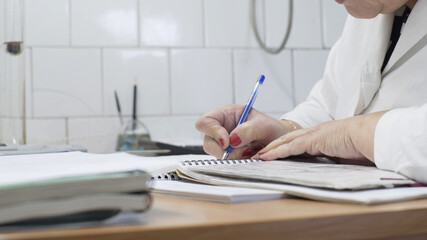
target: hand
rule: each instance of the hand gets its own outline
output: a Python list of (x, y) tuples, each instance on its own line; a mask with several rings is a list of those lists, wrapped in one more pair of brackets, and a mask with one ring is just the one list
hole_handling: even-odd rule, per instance
[(220, 159), (224, 153), (224, 149), (231, 145), (234, 149), (228, 158), (232, 159), (243, 158), (248, 158), (254, 155), (272, 141), (295, 128), (288, 122), (275, 119), (260, 112), (255, 109), (251, 110), (246, 122), (236, 127), (242, 112), (245, 106), (239, 105), (228, 105), (210, 111), (201, 116), (196, 123), (196, 128), (205, 134), (204, 143), (204, 151), (209, 154), (214, 156)]
[(374, 162), (374, 138), (375, 128), (378, 121), (385, 112), (379, 112), (366, 115), (362, 115), (341, 120), (330, 121), (311, 128), (303, 129), (298, 130), (280, 137), (261, 150), (252, 158), (261, 158), (265, 160), (273, 160), (279, 158), (285, 158), (292, 155), (300, 155), (306, 153), (317, 156), (321, 155), (349, 159), (368, 159)]

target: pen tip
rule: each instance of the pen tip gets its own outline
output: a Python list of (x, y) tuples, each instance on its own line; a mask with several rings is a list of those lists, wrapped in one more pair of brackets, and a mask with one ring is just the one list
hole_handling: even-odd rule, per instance
[(260, 75), (258, 81), (260, 84), (264, 84), (263, 83), (265, 79), (265, 76), (264, 75)]

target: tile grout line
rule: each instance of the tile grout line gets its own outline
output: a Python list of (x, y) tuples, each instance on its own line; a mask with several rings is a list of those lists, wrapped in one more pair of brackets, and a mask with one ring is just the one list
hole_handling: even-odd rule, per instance
[[(247, 47), (225, 46), (214, 46), (210, 47), (190, 46), (168, 46), (164, 45), (162, 46), (141, 46), (142, 49), (145, 50), (168, 49), (166, 48), (174, 49), (193, 50), (221, 50), (219, 49), (226, 50), (230, 49), (249, 50), (259, 50), (259, 47)], [(106, 45), (100, 46), (102, 45), (92, 45), (94, 46), (86, 45), (80, 45), (82, 46), (76, 45), (72, 46), (62, 45), (27, 45), (27, 47), (46, 48), (54, 49), (57, 48), (81, 49), (94, 48), (101, 48), (99, 47), (110, 49), (138, 49), (138, 47), (132, 46), (117, 45), (117, 46)], [(285, 48), (284, 50), (323, 50), (323, 48), (315, 47), (293, 47), (289, 48)], [(330, 48), (324, 48), (327, 50)]]
[(30, 56), (30, 67), (29, 65), (30, 71), (30, 75), (31, 93), (31, 100), (30, 98), (31, 104), (31, 108), (30, 110), (31, 118), (34, 118), (34, 111), (35, 107), (34, 102), (34, 50), (33, 48), (29, 48), (31, 49)]
[(169, 84), (168, 88), (169, 92), (169, 112), (168, 116), (173, 116), (172, 109), (172, 90), (173, 92), (172, 83), (172, 60), (171, 53), (172, 49), (170, 48), (168, 48), (167, 51), (167, 58), (168, 76), (168, 80)]
[(291, 70), (291, 84), (292, 102), (293, 108), (297, 107), (296, 106), (296, 90), (295, 83), (296, 81), (295, 76), (295, 72), (294, 65), (295, 67), (294, 58), (295, 58), (294, 54), (294, 50), (292, 50), (290, 51), (291, 57), (291, 62), (290, 60)]
[(69, 139), (70, 139), (69, 132), (69, 118), (67, 117), (65, 117), (65, 136), (66, 134), (65, 139), (66, 144), (70, 144)]
[(207, 46), (206, 37), (207, 39), (206, 34), (207, 34), (206, 29), (206, 18), (205, 5), (205, 1), (203, 0), (201, 2), (201, 7), (202, 7), (201, 11), (202, 17), (202, 34), (203, 48), (206, 48)]
[(232, 94), (233, 104), (235, 104), (237, 103), (237, 99), (236, 92), (237, 92), (236, 85), (237, 87), (236, 79), (235, 62), (235, 51), (234, 49), (230, 49), (231, 62), (231, 66), (232, 84)]
[(325, 28), (325, 23), (323, 17), (324, 16), (323, 11), (323, 4), (321, 0), (317, 0), (319, 1), (319, 6), (320, 20), (321, 28), (320, 26), (321, 32), (320, 30), (321, 40), (321, 49), (325, 49), (326, 48), (325, 33), (324, 34)]
[(137, 7), (136, 11), (137, 11), (137, 43), (137, 48), (142, 48), (141, 42), (142, 36), (141, 38), (142, 33), (141, 28), (141, 12), (140, 7), (141, 9), (141, 4), (140, 0), (136, 0)]
[[(4, 14), (4, 18), (3, 16), (4, 20), (3, 18), (5, 24), (7, 27), (8, 22), (7, 21), (7, 13), (6, 15), (7, 9), (7, 3), (5, 0), (3, 3), (3, 7), (4, 9), (2, 14)], [(4, 37), (5, 39), (3, 40), (7, 40), (7, 28), (5, 27), (3, 30)]]
[(72, 30), (72, 18), (73, 20), (72, 15), (72, 0), (68, 0), (69, 5), (68, 9), (69, 15), (68, 19), (69, 21), (68, 26), (69, 30), (68, 28), (69, 36), (69, 43), (68, 47), (71, 48), (72, 46), (72, 35), (73, 37)]
[(101, 46), (100, 51), (100, 68), (101, 86), (101, 104), (102, 116), (105, 116), (106, 111), (105, 102), (105, 88), (104, 63), (104, 50)]
[(263, 21), (263, 28), (264, 43), (267, 47), (267, 19), (266, 4), (266, 1), (264, 1), (266, 0), (262, 1), (262, 5)]

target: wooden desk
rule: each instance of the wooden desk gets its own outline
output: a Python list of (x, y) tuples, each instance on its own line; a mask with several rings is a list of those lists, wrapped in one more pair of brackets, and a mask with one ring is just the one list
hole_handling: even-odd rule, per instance
[(155, 196), (153, 207), (149, 212), (145, 213), (146, 223), (138, 225), (90, 228), (70, 230), (49, 230), (0, 234), (0, 239), (81, 239), (100, 239), (107, 240), (118, 239), (122, 240), (129, 239), (171, 239), (207, 239), (218, 240), (235, 239), (239, 240), (262, 239), (326, 239), (330, 240), (339, 239), (411, 239), (427, 239), (427, 199), (407, 202), (370, 206), (325, 203), (298, 199), (287, 199), (252, 203), (230, 204), (216, 203), (161, 196)]

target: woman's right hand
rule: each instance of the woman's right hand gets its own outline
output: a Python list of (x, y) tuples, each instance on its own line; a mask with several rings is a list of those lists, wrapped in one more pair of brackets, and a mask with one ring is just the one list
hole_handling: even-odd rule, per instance
[(238, 126), (237, 125), (244, 107), (243, 105), (228, 105), (212, 110), (202, 115), (196, 122), (196, 128), (205, 134), (204, 141), (204, 151), (209, 154), (214, 156), (220, 159), (224, 153), (224, 149), (230, 145), (234, 148), (228, 159), (236, 159), (249, 158), (254, 155), (272, 141), (285, 134), (295, 129), (295, 126), (299, 128), (297, 124), (284, 120), (279, 120), (271, 117), (260, 112), (255, 109), (252, 109), (247, 119), (247, 121)]

